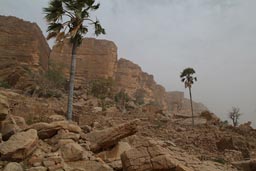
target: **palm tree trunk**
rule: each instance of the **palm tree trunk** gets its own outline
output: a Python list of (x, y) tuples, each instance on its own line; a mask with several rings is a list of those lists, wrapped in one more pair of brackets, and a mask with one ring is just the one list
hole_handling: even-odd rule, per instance
[(193, 101), (192, 100), (191, 87), (189, 87), (190, 101), (191, 105), (192, 117), (192, 126), (194, 126), (194, 118), (193, 107), (193, 103), (192, 105)]
[(75, 77), (76, 63), (76, 53), (77, 45), (76, 41), (75, 41), (72, 46), (72, 54), (70, 70), (69, 88), (68, 102), (67, 111), (67, 118), (70, 122), (72, 119), (73, 102), (74, 86)]

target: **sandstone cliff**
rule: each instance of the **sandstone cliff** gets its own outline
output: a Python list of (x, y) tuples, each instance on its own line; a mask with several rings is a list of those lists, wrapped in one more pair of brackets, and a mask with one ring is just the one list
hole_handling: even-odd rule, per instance
[[(48, 58), (50, 53), (50, 49), (40, 29), (37, 24), (28, 22), (14, 17), (8, 16), (9, 17), (4, 16), (0, 16), (0, 81), (6, 81), (11, 84), (15, 85), (21, 76), (24, 75), (24, 69), (29, 68), (30, 72), (32, 70), (34, 71), (42, 68), (47, 70), (48, 64)], [(14, 79), (10, 79), (11, 76)]]
[[(88, 38), (83, 40), (82, 44), (78, 47), (77, 51), (76, 74), (76, 80), (78, 85), (82, 85), (86, 83), (86, 81), (95, 79), (106, 78), (113, 78), (116, 69), (117, 57), (117, 46), (113, 42), (105, 40), (99, 40), (92, 38)], [(68, 77), (69, 72), (71, 57), (71, 52), (72, 48), (69, 42), (67, 41), (60, 45), (55, 45), (49, 58), (54, 62), (61, 63), (64, 67), (65, 73)]]
[(139, 99), (140, 99), (146, 103), (154, 103), (159, 105), (164, 108), (167, 108), (167, 104), (165, 98), (165, 90), (163, 86), (157, 84), (154, 79), (153, 75), (149, 75), (148, 73), (143, 72), (141, 68), (136, 64), (135, 64), (128, 60), (122, 58), (118, 60), (117, 71), (115, 75), (116, 84), (119, 89), (125, 89), (127, 93), (128, 94), (132, 97)]
[[(190, 100), (184, 97), (184, 92), (177, 91), (173, 91), (171, 92), (167, 92), (166, 98), (168, 105), (168, 109), (173, 112), (178, 113), (185, 116), (189, 116), (190, 118), (191, 109), (190, 104)], [(199, 116), (200, 115), (202, 111), (204, 111), (208, 110), (206, 106), (205, 107), (202, 103), (198, 103), (193, 101), (193, 107), (195, 115), (195, 116)]]

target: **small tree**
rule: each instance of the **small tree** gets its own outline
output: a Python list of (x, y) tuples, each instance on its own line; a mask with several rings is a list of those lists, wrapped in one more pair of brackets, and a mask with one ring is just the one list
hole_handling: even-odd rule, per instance
[(240, 108), (236, 107), (232, 107), (231, 113), (230, 111), (229, 114), (229, 118), (232, 120), (233, 124), (234, 127), (238, 126), (238, 120), (239, 120), (241, 115), (243, 114), (241, 113), (240, 112)]
[(82, 43), (82, 39), (84, 35), (88, 33), (88, 29), (90, 25), (94, 26), (95, 35), (97, 36), (101, 34), (105, 34), (105, 30), (101, 26), (98, 20), (95, 21), (90, 18), (90, 13), (98, 9), (100, 4), (93, 0), (50, 0), (48, 7), (43, 9), (45, 14), (45, 18), (48, 24), (48, 31), (47, 29), (48, 34), (47, 39), (55, 38), (57, 42), (62, 42), (66, 39), (70, 39), (70, 45), (72, 45), (70, 73), (69, 84), (69, 90), (68, 103), (67, 116), (68, 120), (72, 120), (72, 115), (74, 87), (75, 78), (76, 62), (76, 51), (78, 46)]
[(192, 84), (195, 82), (193, 81), (197, 81), (197, 77), (194, 77), (193, 74), (195, 74), (195, 70), (192, 68), (187, 68), (183, 70), (180, 76), (182, 82), (184, 83), (185, 87), (185, 88), (189, 88), (190, 100), (191, 105), (192, 117), (192, 124), (194, 127), (194, 118), (193, 109), (192, 96), (191, 92)]

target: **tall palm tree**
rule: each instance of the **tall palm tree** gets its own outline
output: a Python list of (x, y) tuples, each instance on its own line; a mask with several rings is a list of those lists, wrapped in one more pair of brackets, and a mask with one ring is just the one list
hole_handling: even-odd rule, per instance
[(189, 88), (190, 100), (191, 105), (192, 117), (192, 124), (194, 127), (194, 117), (193, 109), (192, 96), (191, 91), (192, 83), (193, 85), (194, 81), (197, 81), (197, 77), (194, 77), (193, 74), (195, 74), (195, 70), (192, 68), (187, 68), (183, 70), (180, 76), (182, 82), (184, 83), (185, 87), (185, 88)]
[(55, 38), (57, 43), (63, 42), (65, 39), (69, 39), (72, 46), (71, 64), (70, 69), (69, 90), (68, 103), (67, 116), (68, 120), (72, 120), (72, 112), (74, 85), (75, 74), (76, 62), (76, 51), (77, 47), (81, 44), (83, 36), (88, 33), (89, 26), (93, 26), (96, 37), (101, 34), (105, 34), (105, 30), (102, 27), (97, 19), (95, 21), (91, 19), (89, 13), (98, 9), (100, 4), (95, 2), (95, 0), (51, 0), (48, 7), (43, 9), (45, 14), (45, 18), (48, 24), (48, 28), (47, 32), (49, 33), (47, 39)]

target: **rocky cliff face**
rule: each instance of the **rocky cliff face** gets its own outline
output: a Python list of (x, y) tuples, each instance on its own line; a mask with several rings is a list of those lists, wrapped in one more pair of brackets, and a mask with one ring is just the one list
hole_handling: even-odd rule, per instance
[[(0, 16), (0, 81), (7, 80), (11, 84), (15, 84), (24, 73), (24, 69), (37, 70), (42, 68), (47, 70), (48, 64), (48, 58), (50, 53), (50, 49), (40, 29), (37, 24), (28, 22), (17, 18), (13, 17)], [(14, 78), (10, 81), (10, 77)]]
[[(78, 85), (83, 85), (88, 80), (103, 78), (113, 78), (116, 69), (117, 57), (117, 46), (113, 42), (105, 40), (97, 40), (92, 38), (88, 38), (83, 40), (82, 44), (78, 47), (77, 51), (76, 74), (76, 80)], [(50, 57), (51, 60), (60, 64), (63, 65), (66, 75), (69, 75), (69, 69), (71, 58), (71, 52), (72, 48), (69, 42), (67, 41), (60, 45), (54, 46)]]
[[(184, 92), (176, 91), (172, 91), (174, 92), (167, 92), (167, 96), (166, 94), (168, 106), (170, 111), (177, 113), (178, 113), (185, 116), (186, 115), (190, 117), (191, 109), (190, 104), (190, 100), (184, 97)], [(202, 111), (204, 111), (208, 110), (206, 106), (205, 106), (201, 103), (193, 102), (193, 107), (195, 115), (198, 116), (200, 115)]]
[(153, 75), (149, 75), (148, 73), (143, 72), (141, 68), (136, 64), (135, 64), (128, 60), (124, 59), (119, 59), (117, 67), (117, 71), (115, 75), (116, 84), (119, 89), (125, 89), (127, 93), (128, 94), (132, 97), (133, 97), (137, 100), (141, 99), (145, 103), (154, 103), (159, 105), (164, 108), (167, 108), (167, 104), (165, 100), (165, 90), (162, 86), (157, 84), (154, 79)]

